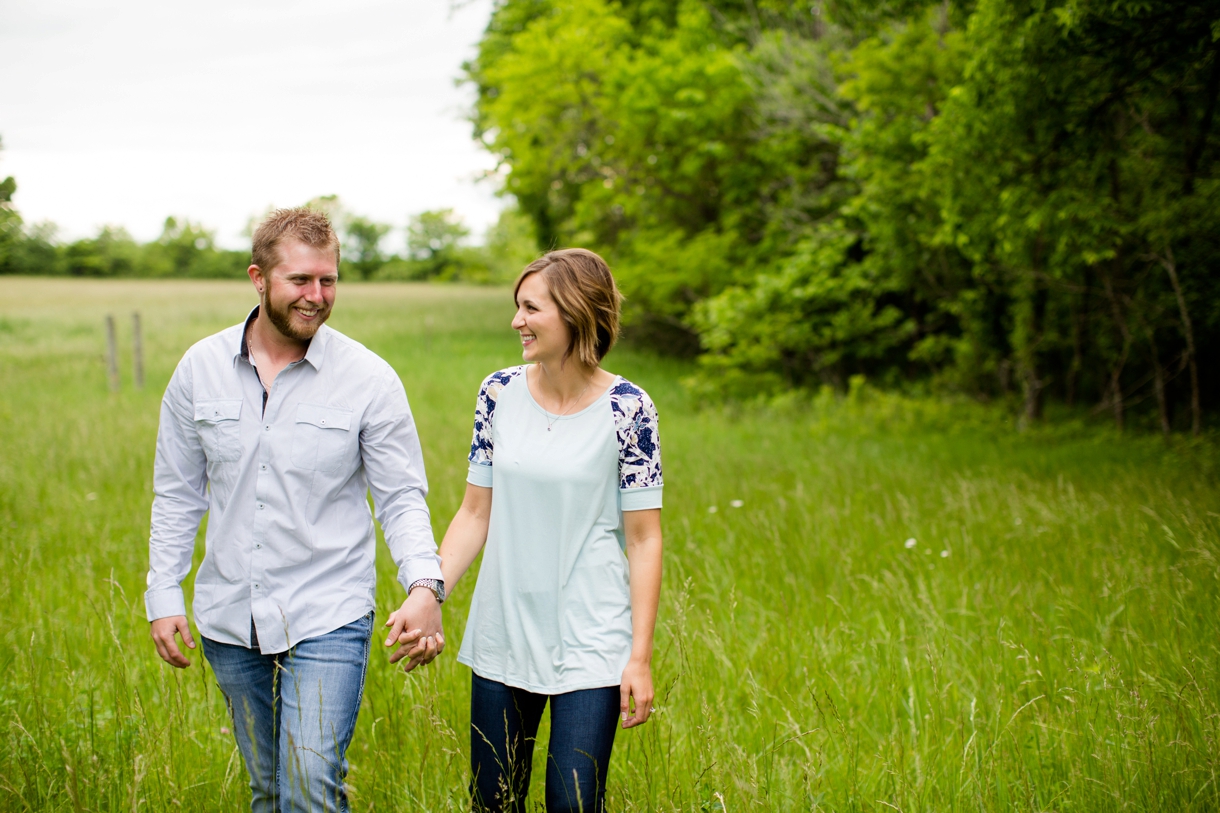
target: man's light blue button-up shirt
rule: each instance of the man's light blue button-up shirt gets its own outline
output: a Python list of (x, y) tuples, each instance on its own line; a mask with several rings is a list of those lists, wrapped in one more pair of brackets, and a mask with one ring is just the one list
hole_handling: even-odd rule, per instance
[(194, 616), (201, 634), (216, 641), (249, 647), (252, 618), (262, 653), (276, 653), (350, 623), (375, 607), (375, 530), (367, 499), (369, 490), (404, 588), (417, 579), (442, 577), (425, 498), (427, 486), (420, 444), (402, 383), (384, 359), (324, 324), (311, 341), (304, 359), (278, 373), (263, 408), (264, 388), (242, 347), (247, 321), (194, 344), (178, 365), (163, 398), (156, 450), (146, 607), (148, 620), (186, 614), (182, 583), (190, 571), (195, 537), (204, 513), (209, 512), (205, 554), (195, 580)]

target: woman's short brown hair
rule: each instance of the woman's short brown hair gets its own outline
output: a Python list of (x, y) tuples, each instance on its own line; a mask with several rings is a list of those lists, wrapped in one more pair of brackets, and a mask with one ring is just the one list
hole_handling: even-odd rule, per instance
[(514, 301), (524, 280), (535, 272), (541, 274), (572, 336), (564, 358), (574, 355), (581, 363), (589, 367), (596, 367), (614, 345), (619, 335), (622, 296), (605, 261), (594, 252), (577, 247), (549, 252), (531, 263), (521, 272), (514, 286)]
[(277, 209), (270, 213), (254, 231), (252, 243), (252, 264), (258, 266), (265, 275), (283, 260), (278, 249), (285, 238), (293, 238), (319, 251), (333, 251), (337, 266), (341, 257), (339, 240), (328, 218), (324, 213), (304, 207)]

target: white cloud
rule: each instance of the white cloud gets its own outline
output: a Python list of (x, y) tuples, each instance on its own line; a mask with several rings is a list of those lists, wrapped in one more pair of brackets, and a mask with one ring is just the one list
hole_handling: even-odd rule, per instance
[(72, 237), (90, 233), (103, 222), (124, 225), (142, 240), (156, 236), (166, 215), (187, 216), (217, 230), (223, 244), (243, 246), (240, 232), (248, 217), (270, 205), (292, 205), (321, 194), (338, 194), (352, 210), (401, 226), (410, 212), (452, 206), (478, 231), (492, 221), (500, 207), (490, 184), (475, 181), (493, 162), (473, 141), (464, 115), (473, 97), (470, 87), (454, 87), (463, 61), (470, 58), (490, 14), (490, 0), (479, 0), (453, 8), (442, 0), (370, 0), (339, 5), (312, 0), (259, 2), (218, 1), (206, 4), (8, 0), (0, 29), (0, 132), (6, 148), (0, 155), (0, 175), (14, 174), (19, 185), (15, 203), (27, 221), (54, 220)]

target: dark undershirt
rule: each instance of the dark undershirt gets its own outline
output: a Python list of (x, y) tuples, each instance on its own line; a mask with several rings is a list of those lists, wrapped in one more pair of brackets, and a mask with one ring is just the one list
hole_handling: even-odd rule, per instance
[(250, 357), (249, 348), (247, 337), (251, 325), (256, 318), (259, 312), (259, 308), (257, 306), (246, 321), (243, 331), (243, 335), (240, 347), (240, 358), (251, 366), (254, 370), (262, 388), (262, 414), (264, 417), (269, 394), (258, 373), (256, 366)]
[[(265, 411), (268, 400), (269, 393), (261, 378), (258, 373), (257, 368), (250, 355), (248, 341), (248, 334), (252, 324), (260, 312), (260, 308), (256, 307), (251, 313), (246, 322), (243, 331), (243, 335), (240, 347), (240, 358), (249, 364), (254, 370), (262, 388), (262, 415), (265, 416)], [(305, 346), (308, 350), (308, 341)]]

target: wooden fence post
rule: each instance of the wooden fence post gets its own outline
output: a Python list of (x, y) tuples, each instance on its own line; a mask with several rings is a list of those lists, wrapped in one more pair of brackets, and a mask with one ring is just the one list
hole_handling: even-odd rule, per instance
[(105, 318), (108, 347), (108, 371), (110, 390), (116, 392), (120, 390), (120, 382), (117, 357), (117, 343), (114, 316), (108, 313)]
[(133, 331), (133, 354), (134, 384), (136, 389), (144, 389), (144, 373), (141, 319), (139, 312), (132, 313)]

